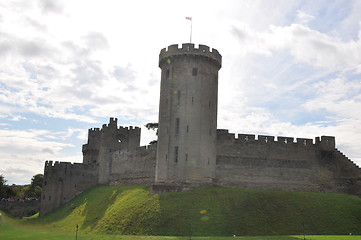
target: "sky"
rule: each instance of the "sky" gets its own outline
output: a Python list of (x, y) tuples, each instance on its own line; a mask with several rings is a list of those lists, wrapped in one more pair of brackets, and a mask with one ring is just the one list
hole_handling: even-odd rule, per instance
[(343, 0), (226, 0), (218, 1), (184, 0), (180, 1), (144, 0), (0, 0), (0, 172), (10, 184), (29, 184), (33, 175), (43, 172), (45, 160), (76, 162), (82, 162), (81, 146), (87, 141), (87, 130), (108, 123), (110, 117), (118, 117), (118, 125), (142, 127), (141, 145), (145, 145), (156, 138), (154, 131), (145, 129), (144, 124), (158, 121), (158, 109), (160, 86), (159, 52), (163, 48), (173, 44), (189, 43), (190, 23), (185, 17), (193, 17), (192, 43), (207, 45), (218, 50), (223, 57), (222, 68), (219, 73), (218, 114), (218, 128), (235, 133), (311, 138), (324, 135), (336, 137), (337, 148), (360, 166), (361, 160), (361, 1)]

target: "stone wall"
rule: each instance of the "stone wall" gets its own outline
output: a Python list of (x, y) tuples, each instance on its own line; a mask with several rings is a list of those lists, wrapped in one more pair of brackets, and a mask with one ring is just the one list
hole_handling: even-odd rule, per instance
[(24, 201), (20, 200), (18, 201), (14, 201), (0, 202), (0, 209), (5, 212), (13, 216), (18, 218), (27, 217), (31, 216), (36, 213), (39, 212), (40, 206), (40, 201), (38, 200), (32, 200)]
[(46, 161), (45, 165), (44, 174), (44, 178), (42, 190), (41, 199), (40, 215), (43, 215), (52, 211), (73, 198), (77, 195), (86, 190), (92, 187), (97, 185), (98, 175), (98, 169), (97, 165), (86, 164), (78, 163), (58, 162)]
[(320, 184), (325, 191), (330, 192), (336, 192), (350, 194), (355, 195), (361, 197), (361, 169), (341, 152), (336, 148), (332, 151), (328, 151), (320, 150), (318, 153), (318, 159), (319, 163), (322, 167), (320, 177)]
[(112, 170), (110, 178), (110, 185), (150, 185), (154, 183), (155, 177), (156, 153), (156, 144), (145, 147), (141, 147), (133, 151), (117, 151), (113, 153), (112, 160)]
[(358, 180), (360, 177), (360, 169), (335, 148), (335, 138), (324, 136), (315, 140), (298, 138), (294, 142), (294, 138), (286, 137), (277, 137), (276, 141), (274, 136), (259, 136), (243, 134), (238, 134), (237, 138), (226, 130), (218, 130), (217, 159), (217, 177), (215, 181), (218, 186), (249, 188), (311, 191), (324, 192), (337, 192), (352, 193), (358, 196), (357, 190), (360, 186)]

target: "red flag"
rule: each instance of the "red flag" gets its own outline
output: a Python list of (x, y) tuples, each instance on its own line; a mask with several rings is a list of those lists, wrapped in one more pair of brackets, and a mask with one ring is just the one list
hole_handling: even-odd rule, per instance
[(188, 20), (192, 21), (192, 17), (186, 17), (186, 20)]

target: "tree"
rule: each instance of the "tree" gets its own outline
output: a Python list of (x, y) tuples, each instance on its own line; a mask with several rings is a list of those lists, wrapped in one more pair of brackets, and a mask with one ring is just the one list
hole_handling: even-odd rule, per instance
[(37, 174), (33, 176), (31, 180), (31, 186), (34, 190), (37, 186), (42, 187), (43, 180), (44, 178), (43, 174)]
[(37, 174), (33, 176), (31, 180), (31, 184), (30, 185), (26, 185), (22, 190), (24, 197), (33, 198), (40, 198), (41, 196), (42, 185), (44, 177), (43, 174)]
[(4, 186), (7, 181), (7, 179), (6, 181), (3, 175), (4, 174), (0, 174), (0, 187)]
[[(156, 130), (156, 135), (158, 135), (158, 123), (148, 123), (144, 126), (149, 130), (152, 129), (152, 130)], [(149, 145), (151, 145), (157, 143), (157, 140), (154, 140), (150, 142)]]
[(145, 126), (149, 131), (150, 129), (154, 130), (158, 128), (158, 123), (147, 123)]
[(11, 187), (6, 185), (7, 180), (5, 178), (2, 173), (1, 175), (0, 173), (0, 199), (5, 198), (9, 198), (15, 196), (16, 196), (16, 194)]

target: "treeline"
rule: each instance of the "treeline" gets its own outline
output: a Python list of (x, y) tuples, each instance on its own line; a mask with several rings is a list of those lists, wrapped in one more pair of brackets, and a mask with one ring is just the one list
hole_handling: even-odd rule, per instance
[(7, 185), (6, 183), (7, 181), (3, 175), (4, 174), (0, 174), (0, 200), (15, 198), (19, 199), (34, 198), (39, 198), (40, 200), (42, 187), (43, 179), (43, 174), (37, 174), (32, 177), (31, 182), (30, 184), (26, 185)]

